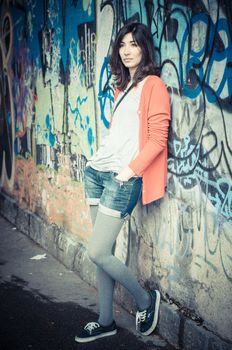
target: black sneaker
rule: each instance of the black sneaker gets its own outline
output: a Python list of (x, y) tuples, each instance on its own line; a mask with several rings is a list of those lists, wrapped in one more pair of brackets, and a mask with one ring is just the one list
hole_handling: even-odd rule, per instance
[(150, 294), (151, 300), (151, 304), (149, 308), (142, 311), (138, 311), (136, 314), (136, 329), (143, 335), (150, 335), (154, 330), (157, 324), (158, 320), (158, 316), (160, 301), (160, 294), (158, 290), (151, 290), (147, 292)]
[(86, 325), (82, 331), (79, 336), (75, 336), (75, 341), (80, 343), (84, 343), (93, 341), (100, 338), (109, 336), (113, 335), (117, 333), (117, 329), (116, 324), (113, 320), (113, 323), (109, 326), (102, 326), (97, 322), (91, 322)]

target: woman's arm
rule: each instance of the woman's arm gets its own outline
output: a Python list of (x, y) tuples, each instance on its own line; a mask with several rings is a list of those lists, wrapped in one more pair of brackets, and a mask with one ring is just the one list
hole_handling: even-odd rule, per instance
[(148, 125), (147, 141), (146, 141), (144, 146), (137, 156), (128, 166), (133, 170), (136, 175), (142, 176), (144, 171), (152, 162), (167, 145), (168, 134), (168, 130), (170, 119), (170, 104), (168, 92), (165, 85), (161, 79), (158, 79), (152, 89), (150, 99), (148, 111), (148, 117), (147, 121)]

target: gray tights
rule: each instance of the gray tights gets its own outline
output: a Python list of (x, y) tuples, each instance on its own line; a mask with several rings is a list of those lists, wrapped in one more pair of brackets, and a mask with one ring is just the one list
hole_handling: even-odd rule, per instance
[(116, 281), (123, 285), (133, 296), (138, 308), (142, 310), (148, 307), (150, 303), (150, 296), (140, 285), (137, 280), (123, 263), (112, 254), (112, 251), (117, 237), (123, 224), (124, 220), (120, 218), (118, 218), (104, 214), (98, 211), (98, 206), (91, 205), (90, 208), (91, 217), (93, 225), (93, 235), (89, 243), (88, 253), (90, 258), (97, 266), (97, 279), (99, 299), (99, 305), (100, 313), (98, 322), (105, 327), (113, 322), (113, 294), (115, 283)]

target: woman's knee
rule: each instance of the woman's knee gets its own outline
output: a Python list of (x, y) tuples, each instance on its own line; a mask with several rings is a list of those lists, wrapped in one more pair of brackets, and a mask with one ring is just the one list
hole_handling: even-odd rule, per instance
[(102, 264), (101, 263), (101, 262), (103, 255), (104, 255), (102, 251), (96, 247), (93, 246), (89, 246), (88, 249), (88, 255), (91, 261), (98, 265)]
[(87, 253), (88, 251), (88, 256), (91, 261), (95, 263), (96, 258), (97, 256), (95, 251), (89, 247)]

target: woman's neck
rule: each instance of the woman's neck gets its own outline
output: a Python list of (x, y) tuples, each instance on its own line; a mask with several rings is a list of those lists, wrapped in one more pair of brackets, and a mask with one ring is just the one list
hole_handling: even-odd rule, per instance
[(129, 70), (130, 78), (130, 82), (133, 82), (134, 76), (136, 71), (137, 70), (132, 68), (130, 69)]

